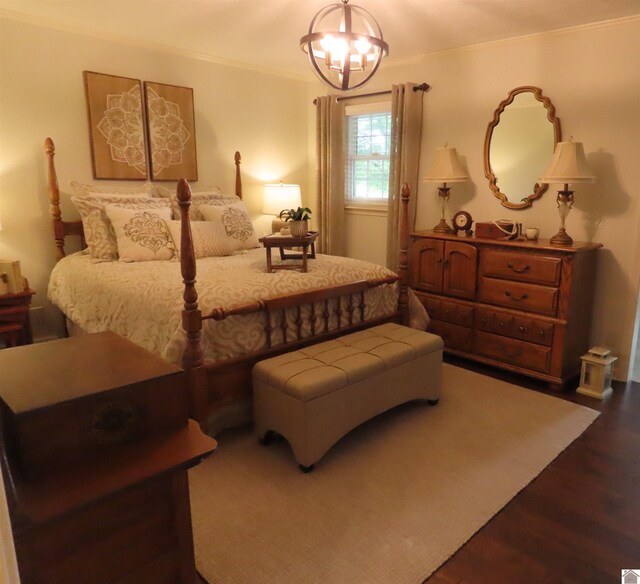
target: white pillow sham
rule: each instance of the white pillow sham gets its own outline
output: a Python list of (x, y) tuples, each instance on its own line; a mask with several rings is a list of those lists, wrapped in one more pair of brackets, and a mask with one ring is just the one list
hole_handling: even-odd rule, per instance
[(170, 208), (148, 209), (132, 209), (114, 205), (105, 205), (105, 211), (113, 226), (117, 240), (118, 254), (121, 261), (129, 262), (171, 259), (174, 255), (174, 245), (166, 223), (171, 220), (171, 212)]
[(78, 210), (82, 220), (85, 239), (90, 256), (95, 259), (114, 260), (118, 258), (118, 251), (116, 235), (110, 221), (105, 212), (105, 206), (111, 204), (132, 209), (168, 209), (170, 214), (169, 202), (165, 200), (141, 197), (137, 196), (125, 197), (118, 195), (88, 195), (86, 196), (72, 196), (71, 200)]
[(220, 222), (224, 228), (229, 244), (233, 251), (256, 248), (260, 245), (251, 221), (249, 215), (248, 210), (242, 201), (228, 205), (221, 206), (201, 205), (199, 210), (206, 221)]
[[(240, 199), (234, 196), (215, 193), (204, 194), (192, 193), (189, 215), (191, 221), (204, 221), (205, 219), (201, 211), (202, 205), (217, 206), (222, 206), (240, 202)], [(180, 219), (180, 206), (176, 195), (169, 199), (174, 217)]]
[[(196, 258), (213, 257), (218, 257), (231, 255), (233, 251), (221, 222), (203, 221), (191, 222), (191, 229), (194, 248)], [(181, 220), (174, 220), (166, 222), (178, 257), (181, 255)]]
[(152, 197), (154, 185), (149, 182), (141, 183), (133, 187), (122, 187), (110, 185), (95, 185), (82, 183), (75, 181), (71, 181), (70, 185), (75, 195), (79, 196), (103, 195), (112, 196), (139, 197)]

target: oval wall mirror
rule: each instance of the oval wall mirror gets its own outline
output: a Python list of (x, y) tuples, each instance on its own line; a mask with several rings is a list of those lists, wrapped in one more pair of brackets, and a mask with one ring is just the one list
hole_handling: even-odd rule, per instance
[(555, 115), (555, 109), (550, 100), (542, 94), (542, 89), (531, 86), (523, 86), (512, 90), (495, 112), (493, 120), (488, 124), (484, 147), (484, 160), (485, 174), (489, 181), (490, 187), (496, 197), (500, 199), (502, 205), (511, 209), (526, 209), (548, 189), (546, 184), (538, 184), (538, 179), (550, 161), (556, 145), (561, 139), (560, 121)]

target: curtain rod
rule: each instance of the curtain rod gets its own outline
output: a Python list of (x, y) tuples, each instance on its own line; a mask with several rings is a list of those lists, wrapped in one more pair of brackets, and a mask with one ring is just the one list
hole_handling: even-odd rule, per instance
[[(376, 92), (361, 94), (349, 96), (340, 96), (335, 99), (338, 102), (345, 100), (377, 96), (390, 94), (393, 92), (390, 90), (385, 90)], [(425, 92), (429, 90), (431, 86), (425, 82), (419, 85), (413, 87), (413, 91), (423, 91)], [(312, 101), (315, 106), (317, 103), (317, 98)]]

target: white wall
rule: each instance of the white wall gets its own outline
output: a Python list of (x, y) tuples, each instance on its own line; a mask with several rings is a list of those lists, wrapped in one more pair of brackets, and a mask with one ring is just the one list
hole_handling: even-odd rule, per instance
[[(451, 211), (468, 210), (477, 222), (509, 218), (541, 229), (541, 237), (550, 238), (560, 225), (555, 204), (555, 185), (528, 210), (511, 211), (502, 206), (489, 189), (483, 166), (483, 144), (487, 126), (497, 106), (513, 88), (524, 85), (538, 85), (551, 100), (561, 121), (563, 137), (582, 142), (598, 182), (592, 185), (579, 185), (575, 190), (576, 203), (567, 223), (568, 231), (576, 241), (597, 241), (605, 245), (599, 254), (591, 343), (611, 347), (619, 358), (615, 371), (616, 378), (627, 379), (640, 277), (640, 166), (638, 162), (638, 136), (640, 126), (640, 16), (617, 21), (432, 54), (400, 67), (391, 68), (384, 65), (363, 91), (387, 90), (392, 83), (409, 81), (429, 83), (433, 88), (424, 96), (423, 136), (421, 154), (421, 173), (428, 167), (436, 147), (447, 143), (456, 147), (470, 173), (471, 182), (452, 186)], [(420, 183), (416, 229), (431, 229), (438, 221), (437, 184)], [(348, 240), (347, 249), (367, 248), (386, 236), (377, 229), (369, 228), (368, 218), (360, 216), (352, 233), (359, 241)], [(324, 94), (326, 90), (316, 86), (316, 94)], [(385, 263), (383, 254), (377, 260)]]
[[(194, 88), (199, 180), (194, 189), (217, 185), (230, 192), (234, 187), (233, 151), (241, 151), (245, 199), (253, 216), (261, 215), (261, 184), (278, 180), (301, 184), (303, 194), (308, 191), (307, 82), (264, 74), (255, 71), (62, 31), (4, 18), (0, 20), (2, 31), (0, 42), (0, 213), (3, 229), (0, 233), (0, 257), (20, 259), (23, 272), (35, 290), (33, 317), (36, 335), (41, 337), (61, 332), (58, 312), (46, 301), (46, 286), (55, 258), (49, 218), (43, 141), (49, 135), (56, 144), (56, 162), (60, 187), (63, 192), (63, 218), (78, 218), (67, 197), (70, 181), (92, 182), (87, 115), (82, 72), (89, 70)], [(257, 223), (258, 231), (266, 231), (272, 219), (262, 216)]]

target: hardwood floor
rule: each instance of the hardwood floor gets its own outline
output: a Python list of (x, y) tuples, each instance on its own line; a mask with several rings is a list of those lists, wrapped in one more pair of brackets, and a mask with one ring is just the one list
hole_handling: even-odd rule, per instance
[(496, 584), (516, 582), (520, 584), (592, 584), (617, 583), (621, 581), (621, 569), (640, 568), (640, 382), (614, 383), (613, 395), (603, 402), (573, 393), (553, 394), (541, 383), (458, 359), (446, 358), (448, 362), (539, 391), (562, 397), (601, 411), (600, 417), (532, 482), (437, 571), (427, 580), (426, 584)]

